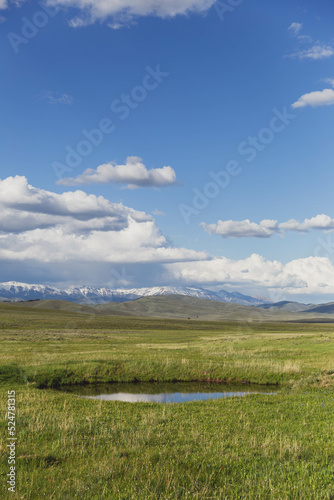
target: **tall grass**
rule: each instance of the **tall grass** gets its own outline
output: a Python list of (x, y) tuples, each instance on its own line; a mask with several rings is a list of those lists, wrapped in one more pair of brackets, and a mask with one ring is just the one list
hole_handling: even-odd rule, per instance
[[(201, 322), (104, 317), (89, 318), (69, 312), (14, 310), (7, 306), (0, 309), (0, 376), (2, 409), (6, 407), (7, 389), (17, 391), (17, 497), (25, 499), (158, 499), (334, 499), (334, 446), (332, 437), (334, 425), (334, 327), (330, 325), (253, 324), (251, 331), (236, 323)], [(181, 404), (126, 403), (88, 400), (72, 394), (37, 388), (98, 382), (135, 381), (207, 380), (281, 384), (287, 389), (277, 395), (259, 395)], [(5, 410), (0, 413), (1, 452), (1, 498), (11, 498), (6, 489), (7, 459)]]

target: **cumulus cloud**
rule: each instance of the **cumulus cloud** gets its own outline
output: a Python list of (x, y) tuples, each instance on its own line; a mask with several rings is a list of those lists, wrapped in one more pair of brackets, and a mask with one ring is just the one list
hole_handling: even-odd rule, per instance
[(121, 204), (113, 203), (101, 196), (88, 195), (82, 191), (72, 191), (59, 194), (34, 187), (28, 183), (26, 177), (22, 176), (16, 176), (0, 180), (0, 205), (23, 212), (28, 212), (53, 216), (64, 216), (79, 220), (91, 220), (95, 218), (107, 217), (111, 217), (121, 221), (126, 221), (130, 215), (136, 221), (144, 221), (152, 218), (142, 212), (136, 211)]
[[(308, 106), (317, 107), (322, 106), (326, 106), (334, 104), (334, 90), (326, 88), (320, 91), (314, 91), (303, 95), (296, 101), (292, 104), (292, 108), (295, 109), (304, 107)], [(319, 59), (330, 56), (334, 54), (334, 48), (330, 46), (322, 46), (317, 45), (306, 51), (296, 53), (291, 55), (302, 58)], [(334, 78), (325, 78), (323, 81), (334, 87)]]
[(289, 55), (289, 57), (296, 58), (303, 60), (319, 60), (328, 58), (334, 55), (334, 49), (332, 45), (318, 41), (314, 42), (310, 36), (302, 34), (301, 33), (303, 26), (301, 23), (294, 22), (289, 26), (288, 30), (292, 36), (296, 39), (298, 44), (294, 52)]
[(41, 263), (74, 262), (90, 263), (160, 263), (178, 261), (197, 260), (208, 256), (205, 252), (196, 252), (192, 250), (173, 248), (168, 246), (166, 239), (160, 232), (153, 221), (138, 223), (129, 219), (127, 227), (122, 229), (113, 229), (103, 232), (93, 228), (85, 235), (75, 232), (66, 231), (61, 225), (47, 229), (37, 229), (16, 234), (10, 234), (0, 235), (0, 259), (27, 261), (31, 260)]
[(295, 109), (304, 107), (308, 106), (317, 107), (322, 106), (326, 106), (334, 104), (334, 89), (325, 89), (321, 91), (316, 91), (302, 95), (297, 101), (292, 104), (292, 108)]
[[(322, 106), (326, 106), (334, 104), (334, 89), (323, 89), (325, 90), (311, 92), (303, 95), (295, 102), (292, 104), (292, 108), (295, 109), (304, 107), (309, 106), (315, 107)], [(334, 87), (334, 78), (325, 78), (324, 81)]]
[(233, 260), (223, 257), (189, 263), (173, 263), (165, 266), (167, 274), (170, 278), (188, 285), (195, 284), (211, 285), (220, 284), (246, 287), (250, 290), (261, 288), (270, 291), (282, 290), (286, 294), (325, 294), (334, 293), (334, 267), (329, 258), (311, 257), (294, 260), (286, 264), (276, 261), (270, 261), (259, 255), (254, 254), (247, 258), (240, 260)]
[(277, 221), (273, 220), (262, 220), (259, 224), (252, 222), (248, 219), (241, 221), (235, 221), (231, 220), (225, 221), (220, 220), (215, 224), (211, 224), (201, 223), (202, 227), (210, 234), (218, 234), (225, 238), (233, 238), (252, 237), (267, 238), (278, 232)]
[(0, 0), (0, 10), (5, 9), (8, 7), (7, 0)]
[(305, 232), (312, 230), (330, 230), (334, 229), (334, 219), (325, 214), (321, 214), (316, 216), (309, 219), (306, 218), (303, 222), (299, 222), (294, 219), (292, 219), (286, 222), (279, 224), (279, 228), (283, 230)]
[(125, 0), (121, 1), (117, 0), (49, 0), (48, 5), (58, 6), (66, 8), (75, 8), (80, 10), (79, 15), (73, 18), (70, 23), (73, 27), (78, 27), (87, 25), (99, 20), (104, 20), (112, 17), (113, 21), (109, 26), (117, 28), (132, 21), (136, 18), (142, 16), (155, 16), (163, 18), (173, 17), (177, 15), (193, 12), (206, 12), (215, 2), (215, 0), (162, 0), (158, 1), (154, 0)]
[(324, 214), (320, 214), (310, 219), (306, 219), (302, 222), (292, 219), (286, 222), (279, 223), (275, 220), (262, 220), (259, 224), (252, 222), (248, 219), (241, 221), (235, 221), (231, 220), (225, 221), (220, 220), (215, 224), (211, 224), (201, 223), (201, 226), (210, 234), (216, 234), (220, 235), (224, 238), (242, 238), (247, 237), (268, 238), (276, 234), (283, 234), (284, 231), (307, 232), (313, 230), (323, 230), (328, 231), (334, 229), (334, 219)]
[[(143, 281), (151, 280), (151, 284), (186, 284), (230, 286), (250, 290), (259, 288), (269, 291), (281, 290), (288, 294), (325, 294), (334, 293), (334, 267), (328, 258), (314, 257), (298, 259), (286, 264), (276, 261), (271, 261), (255, 254), (246, 259), (233, 260), (223, 257), (213, 258), (205, 252), (200, 252), (190, 249), (173, 247), (159, 230), (152, 216), (125, 206), (121, 203), (114, 203), (101, 196), (90, 195), (80, 191), (71, 191), (60, 194), (34, 187), (22, 175), (0, 180), (0, 263), (3, 278), (24, 280), (28, 275), (31, 280), (45, 281), (47, 276), (60, 281), (102, 284), (112, 280), (116, 270), (134, 278), (132, 286), (142, 286)], [(314, 229), (334, 229), (334, 220), (324, 214), (300, 222), (293, 220), (279, 224), (275, 221), (263, 221), (255, 226), (249, 221), (238, 229), (262, 233), (282, 231), (308, 231)], [(220, 229), (230, 231), (230, 227), (222, 225)]]
[(127, 188), (132, 189), (142, 187), (162, 187), (172, 185), (176, 183), (176, 174), (172, 167), (168, 166), (148, 170), (139, 157), (132, 156), (127, 158), (125, 165), (118, 165), (113, 163), (109, 163), (101, 165), (95, 169), (87, 169), (80, 175), (75, 178), (65, 178), (56, 182), (61, 185), (71, 186), (96, 183), (101, 184), (113, 183), (118, 184), (126, 184)]
[(120, 203), (114, 203), (101, 196), (89, 195), (81, 191), (68, 192), (58, 194), (31, 186), (25, 177), (15, 176), (0, 181), (0, 260), (5, 261), (51, 263), (123, 263), (127, 262), (134, 263), (154, 262), (159, 263), (208, 258), (207, 253), (180, 248), (171, 247), (156, 225), (152, 216), (127, 207)]

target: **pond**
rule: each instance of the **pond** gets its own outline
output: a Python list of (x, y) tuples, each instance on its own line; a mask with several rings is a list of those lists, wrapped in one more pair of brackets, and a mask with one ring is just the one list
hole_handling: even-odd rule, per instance
[(124, 383), (122, 384), (112, 384), (100, 386), (87, 386), (63, 388), (61, 390), (79, 395), (91, 399), (107, 401), (120, 401), (133, 403), (142, 402), (167, 403), (179, 403), (236, 397), (241, 397), (253, 394), (262, 394), (275, 395), (277, 392), (277, 386), (234, 386), (218, 384), (188, 383), (171, 383), (167, 384), (157, 383), (146, 383), (128, 384)]

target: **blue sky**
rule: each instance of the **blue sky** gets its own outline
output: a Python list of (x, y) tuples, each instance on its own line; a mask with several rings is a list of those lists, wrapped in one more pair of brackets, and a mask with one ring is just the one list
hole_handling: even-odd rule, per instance
[[(188, 0), (155, 2), (151, 0), (125, 1), (126, 10), (120, 11), (115, 0), (92, 2), (93, 8), (82, 9), (80, 0), (53, 1), (57, 12), (28, 1), (19, 4), (0, 1), (2, 47), (0, 62), (3, 77), (0, 82), (1, 108), (0, 135), (1, 139), (0, 202), (3, 206), (0, 239), (1, 281), (11, 280), (37, 282), (139, 286), (159, 284), (196, 285), (259, 293), (275, 298), (331, 300), (334, 289), (334, 254), (333, 217), (334, 143), (331, 130), (334, 99), (334, 73), (333, 4), (329, 0), (292, 2), (267, 0), (239, 1)], [(74, 152), (102, 122), (109, 131), (95, 137), (97, 145), (89, 146), (89, 155), (79, 155), (78, 165), (70, 168), (65, 159), (69, 149)], [(225, 177), (233, 161), (234, 171), (224, 188), (214, 183), (211, 172)], [(55, 173), (55, 162), (66, 167), (61, 179)], [(80, 190), (83, 195), (58, 196)], [(95, 215), (96, 205), (108, 211)], [(193, 203), (200, 196), (203, 209)]]

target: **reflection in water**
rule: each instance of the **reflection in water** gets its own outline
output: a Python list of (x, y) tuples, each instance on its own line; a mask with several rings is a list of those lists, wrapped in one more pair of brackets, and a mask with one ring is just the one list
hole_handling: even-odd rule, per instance
[(121, 384), (112, 384), (101, 386), (90, 386), (66, 388), (60, 389), (83, 396), (87, 398), (107, 401), (140, 402), (171, 403), (178, 403), (214, 399), (219, 399), (239, 396), (244, 396), (250, 394), (276, 394), (277, 388), (270, 387), (248, 386), (225, 386), (221, 384), (199, 383), (146, 383), (128, 384), (125, 383)]
[[(199, 392), (195, 393), (186, 393), (178, 392), (174, 393), (150, 394), (138, 394), (120, 393), (122, 392), (114, 394), (101, 394), (97, 396), (85, 396), (91, 399), (114, 401), (133, 402), (145, 402), (168, 403), (180, 403), (184, 402), (205, 400), (212, 399), (218, 399), (239, 396), (244, 396), (248, 394), (259, 394), (259, 392), (215, 392), (203, 393)], [(273, 392), (268, 394), (274, 394)]]

